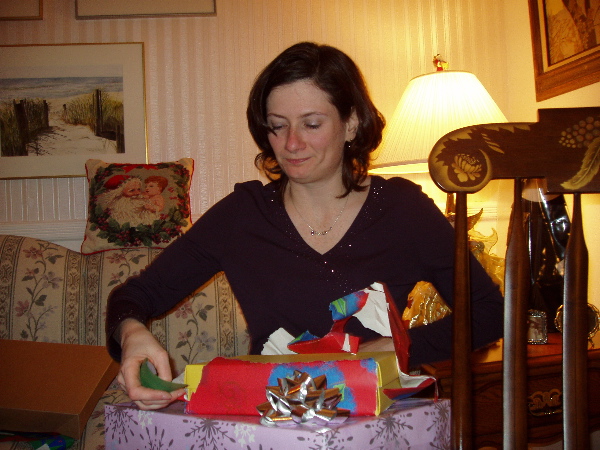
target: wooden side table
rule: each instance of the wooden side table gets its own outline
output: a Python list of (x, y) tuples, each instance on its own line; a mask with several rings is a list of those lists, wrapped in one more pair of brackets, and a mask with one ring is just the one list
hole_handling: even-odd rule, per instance
[[(530, 443), (547, 444), (559, 441), (562, 437), (562, 337), (560, 333), (548, 333), (548, 344), (528, 344), (528, 439)], [(474, 413), (474, 430), (477, 448), (485, 446), (502, 448), (502, 346), (500, 342), (473, 353)], [(594, 338), (594, 349), (590, 346), (588, 352), (588, 379), (590, 432), (600, 428), (600, 342), (600, 332)], [(440, 396), (444, 398), (450, 398), (451, 386), (451, 361), (445, 361), (422, 366), (423, 372), (435, 376), (438, 380)]]

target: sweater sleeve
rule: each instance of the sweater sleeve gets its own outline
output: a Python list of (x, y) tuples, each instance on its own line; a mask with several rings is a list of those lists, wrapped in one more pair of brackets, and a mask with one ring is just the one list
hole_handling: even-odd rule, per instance
[[(447, 304), (452, 308), (454, 301), (453, 287), (454, 283), (454, 229), (442, 212), (424, 193), (407, 193), (409, 209), (415, 212), (410, 228), (413, 232), (409, 241), (416, 243), (414, 249), (415, 263), (423, 267), (423, 281), (428, 281), (433, 284)], [(503, 299), (498, 286), (492, 280), (475, 257), (470, 254), (470, 273), (462, 274), (470, 279), (472, 338), (473, 350), (482, 347), (502, 337), (503, 329)], [(409, 329), (409, 335), (411, 339), (410, 360), (411, 367), (415, 367), (423, 363), (451, 359), (452, 327), (453, 317), (450, 315), (428, 325)]]
[(218, 243), (227, 242), (226, 235), (232, 232), (232, 223), (235, 223), (235, 196), (230, 195), (211, 208), (186, 233), (171, 244), (148, 266), (137, 276), (130, 277), (126, 282), (113, 290), (108, 299), (106, 326), (106, 337), (109, 354), (116, 360), (120, 361), (121, 351), (120, 346), (115, 337), (115, 332), (122, 321), (128, 318), (134, 318), (145, 324), (152, 318), (159, 316), (172, 308), (221, 270), (218, 254), (220, 247)]
[[(471, 310), (472, 344), (473, 351), (501, 338), (503, 334), (503, 299), (498, 287), (493, 283), (478, 261), (471, 255), (470, 263), (471, 267)], [(452, 355), (451, 345), (452, 341), (452, 325), (453, 317), (450, 315), (442, 319), (427, 325), (410, 329), (409, 334), (411, 340), (410, 361), (411, 367), (416, 367), (424, 363), (450, 359)], [(453, 305), (453, 296), (446, 295), (445, 301), (451, 306)]]

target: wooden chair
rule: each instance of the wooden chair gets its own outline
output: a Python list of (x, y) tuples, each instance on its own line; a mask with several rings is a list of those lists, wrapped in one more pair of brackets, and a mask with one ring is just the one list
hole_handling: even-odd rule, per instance
[(514, 179), (514, 198), (506, 254), (503, 366), (503, 419), (504, 449), (527, 449), (527, 399), (526, 388), (527, 366), (527, 304), (530, 281), (528, 249), (521, 206), (521, 179), (545, 178), (548, 193), (573, 193), (573, 207), (570, 233), (565, 259), (565, 283), (563, 309), (563, 417), (564, 449), (588, 449), (590, 444), (588, 424), (587, 381), (588, 308), (587, 304), (588, 254), (583, 234), (581, 203), (581, 193), (600, 193), (600, 108), (540, 109), (538, 123), (506, 123), (471, 126), (448, 133), (437, 142), (428, 158), (431, 178), (444, 192), (456, 194), (455, 209), (455, 228), (456, 236), (452, 386), (452, 448), (472, 449), (473, 401), (471, 387), (471, 330), (469, 281), (469, 246), (467, 234), (467, 194), (479, 191), (492, 179)]

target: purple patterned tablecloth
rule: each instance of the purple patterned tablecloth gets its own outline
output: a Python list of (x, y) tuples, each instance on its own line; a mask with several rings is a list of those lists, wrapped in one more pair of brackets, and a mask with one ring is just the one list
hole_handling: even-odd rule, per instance
[(406, 399), (397, 402), (379, 416), (351, 417), (341, 424), (336, 425), (310, 424), (270, 427), (260, 425), (258, 416), (201, 416), (186, 414), (184, 402), (177, 402), (160, 411), (141, 411), (132, 403), (105, 406), (105, 434), (106, 450), (117, 449), (242, 449), (246, 450), (309, 449), (315, 450), (328, 449), (395, 449), (450, 449), (450, 400)]

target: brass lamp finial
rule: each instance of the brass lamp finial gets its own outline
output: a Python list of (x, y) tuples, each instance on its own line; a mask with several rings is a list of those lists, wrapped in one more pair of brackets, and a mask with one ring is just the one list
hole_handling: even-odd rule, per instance
[(436, 68), (437, 71), (443, 71), (448, 69), (448, 63), (442, 59), (440, 54), (438, 54), (433, 57), (433, 63)]

